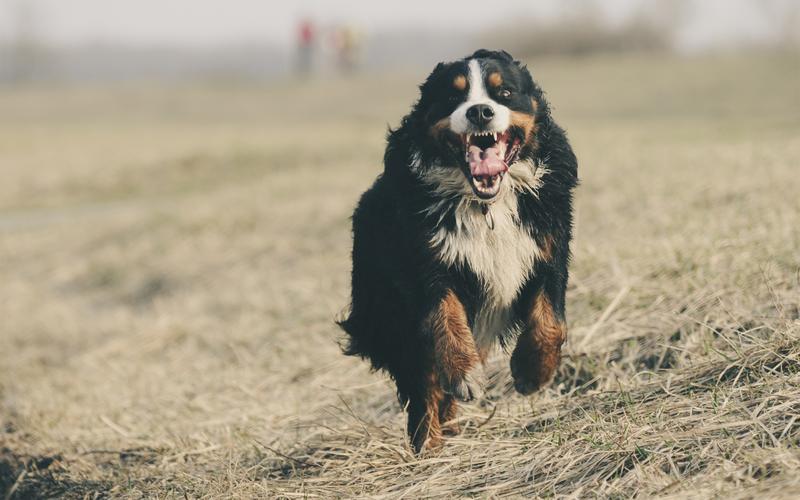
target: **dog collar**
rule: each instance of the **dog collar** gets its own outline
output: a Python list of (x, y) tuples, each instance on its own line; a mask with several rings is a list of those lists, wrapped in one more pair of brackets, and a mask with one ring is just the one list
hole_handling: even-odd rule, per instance
[(490, 210), (490, 203), (481, 203), (481, 210), (487, 224), (490, 230), (494, 230), (495, 224), (494, 219), (491, 211)]

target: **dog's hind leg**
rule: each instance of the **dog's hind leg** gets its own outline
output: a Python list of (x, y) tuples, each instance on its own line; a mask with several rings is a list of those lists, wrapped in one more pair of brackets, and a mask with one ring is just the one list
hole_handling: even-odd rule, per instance
[(459, 434), (460, 428), (456, 420), (458, 409), (457, 402), (453, 396), (444, 393), (437, 386), (432, 388), (427, 399), (409, 399), (408, 412), (408, 433), (413, 449), (418, 453), (424, 450), (435, 449), (442, 444), (443, 436), (453, 436)]
[(435, 360), (440, 384), (444, 392), (466, 402), (478, 398), (482, 392), (481, 367), (481, 359), (476, 348), (472, 333), (468, 325), (466, 312), (462, 303), (452, 291), (448, 290), (429, 316), (427, 324), (433, 341)]
[(458, 411), (458, 405), (456, 400), (452, 395), (444, 394), (439, 405), (439, 421), (443, 436), (449, 436), (460, 434), (460, 428), (456, 419)]
[(431, 370), (424, 378), (422, 382), (413, 393), (408, 395), (408, 433), (412, 448), (417, 453), (439, 447), (442, 443), (442, 435), (440, 423), (440, 404), (444, 395), (439, 385), (436, 373)]

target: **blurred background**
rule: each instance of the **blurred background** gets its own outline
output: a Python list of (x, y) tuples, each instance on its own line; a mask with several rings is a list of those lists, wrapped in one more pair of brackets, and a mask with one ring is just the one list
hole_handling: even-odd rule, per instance
[(310, 0), (280, 3), (251, 0), (234, 0), (223, 4), (211, 1), (173, 0), (166, 4), (155, 0), (132, 2), (93, 0), (1, 0), (0, 5), (0, 79), (5, 82), (36, 81), (88, 81), (225, 79), (242, 78), (269, 81), (299, 72), (319, 74), (339, 70), (389, 71), (422, 67), (472, 51), (477, 46), (503, 46), (519, 57), (560, 54), (578, 56), (601, 52), (668, 51), (689, 55), (721, 50), (770, 49), (795, 50), (800, 42), (800, 7), (795, 0), (678, 0), (670, 2), (659, 0), (576, 0), (506, 1), (485, 9), (471, 2), (409, 0), (390, 9), (383, 5), (349, 0), (330, 2)]
[[(685, 399), (661, 398), (627, 421), (631, 405), (604, 428), (605, 410), (560, 421), (570, 445), (526, 439), (528, 421), (591, 390), (595, 401), (627, 401), (618, 391), (700, 370), (719, 382), (718, 370), (757, 345), (777, 345), (800, 325), (800, 175), (800, 0), (518, 0), (490, 2), (403, 0), (399, 2), (225, 0), (0, 0), (0, 493), (11, 485), (33, 497), (140, 491), (144, 497), (254, 497), (274, 492), (353, 496), (436, 486), (440, 497), (474, 484), (537, 496), (567, 494), (583, 484), (600, 496), (650, 495), (677, 484), (675, 466), (719, 497), (733, 466), (748, 478), (774, 478), (784, 468), (796, 478), (797, 458), (771, 461), (768, 473), (751, 473), (764, 457), (786, 457), (771, 443), (800, 439), (794, 405), (763, 420), (738, 389), (712, 396), (686, 381)], [(406, 460), (412, 468), (396, 468), (397, 456), (406, 457), (400, 412), (390, 383), (339, 351), (334, 319), (348, 303), (351, 213), (358, 198), (380, 172), (387, 126), (396, 126), (417, 97), (417, 87), (437, 61), (461, 58), (480, 47), (503, 48), (525, 62), (543, 87), (579, 158), (575, 238), (568, 296), (569, 341), (555, 385), (532, 399), (513, 396), (505, 358), (499, 354), (491, 372), (493, 393), (507, 392), (496, 414), (474, 404), (464, 411), (468, 432), (447, 448), (455, 462)], [(770, 370), (751, 377), (753, 394), (800, 396)], [(632, 462), (618, 451), (621, 428), (637, 436)], [(498, 460), (482, 469), (457, 457), (479, 457), (484, 449)], [(753, 423), (737, 441), (720, 421)], [(457, 476), (435, 468), (456, 463), (467, 467)], [(302, 472), (306, 458), (317, 465), (313, 479)], [(643, 456), (638, 445), (650, 443), (660, 451)]]

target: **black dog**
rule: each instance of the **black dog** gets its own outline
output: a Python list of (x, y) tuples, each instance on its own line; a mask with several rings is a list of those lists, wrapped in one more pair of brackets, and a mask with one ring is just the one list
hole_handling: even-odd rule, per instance
[(562, 129), (554, 122), (543, 93), (526, 68), (505, 52), (481, 50), (460, 61), (439, 64), (421, 87), (420, 98), (398, 129), (389, 132), (383, 173), (361, 199), (353, 216), (352, 304), (348, 317), (339, 324), (350, 337), (345, 353), (369, 359), (375, 369), (385, 369), (396, 382), (399, 399), (408, 410), (408, 433), (415, 451), (440, 445), (443, 428), (455, 432), (456, 399), (469, 400), (479, 395), (481, 367), (489, 349), (498, 339), (504, 346), (516, 339), (510, 365), (516, 391), (527, 395), (550, 381), (560, 360), (561, 346), (566, 337), (565, 303), (572, 218), (572, 192), (577, 183), (577, 161)]

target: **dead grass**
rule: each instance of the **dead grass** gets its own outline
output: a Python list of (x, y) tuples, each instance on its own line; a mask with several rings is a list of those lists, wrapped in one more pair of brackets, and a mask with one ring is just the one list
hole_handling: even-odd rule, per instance
[(0, 468), (0, 489), (16, 497), (388, 497), (392, 498), (538, 496), (579, 497), (792, 497), (800, 488), (800, 230), (800, 105), (798, 65), (785, 59), (755, 58), (677, 60), (608, 56), (575, 61), (544, 60), (531, 62), (579, 153), (582, 177), (568, 308), (571, 340), (554, 386), (526, 399), (511, 392), (506, 358), (499, 353), (492, 359), (489, 398), (462, 411), (463, 432), (436, 455), (415, 458), (404, 441), (401, 415), (389, 382), (339, 352), (333, 318), (346, 303), (349, 247), (348, 218), (357, 197), (379, 170), (386, 122), (396, 123), (414, 96), (417, 75), (260, 87), (9, 89), (0, 91)]

